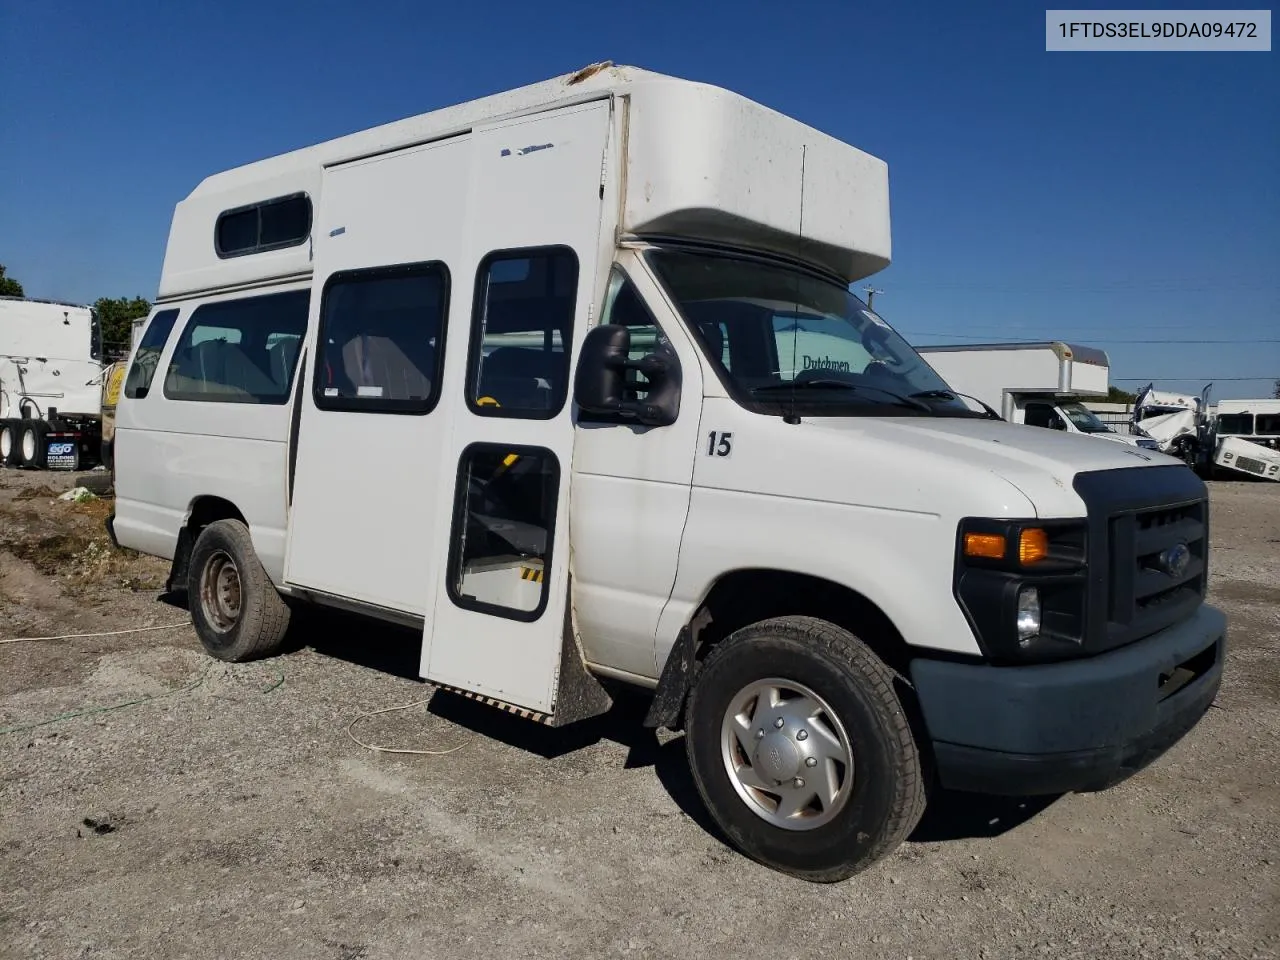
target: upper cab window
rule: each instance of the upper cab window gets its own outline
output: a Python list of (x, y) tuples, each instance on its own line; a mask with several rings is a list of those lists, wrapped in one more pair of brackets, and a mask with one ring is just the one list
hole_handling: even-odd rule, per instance
[(490, 254), (478, 268), (466, 394), (468, 406), (478, 415), (550, 420), (563, 408), (568, 392), (571, 342), (578, 281), (578, 260), (573, 251), (565, 246)]
[(443, 263), (435, 262), (336, 273), (327, 282), (321, 312), (313, 400), (320, 409), (425, 415), (438, 400), (444, 356), (445, 319), (448, 305), (449, 274)]
[(215, 249), (220, 259), (299, 245), (306, 241), (310, 234), (312, 218), (311, 199), (305, 194), (296, 194), (226, 211), (219, 216), (215, 226)]

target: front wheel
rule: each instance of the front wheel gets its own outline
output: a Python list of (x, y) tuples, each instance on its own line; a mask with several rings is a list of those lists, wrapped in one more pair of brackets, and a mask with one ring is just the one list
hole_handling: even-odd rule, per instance
[(288, 628), (290, 612), (256, 556), (247, 527), (237, 520), (219, 520), (205, 527), (193, 546), (188, 569), (188, 601), (194, 626), (205, 650), (217, 659), (239, 662), (269, 656), (278, 651)]
[(873, 652), (853, 635), (826, 622), (806, 617), (783, 617), (751, 625), (728, 637), (708, 655), (690, 697), (686, 727), (687, 751), (695, 783), (712, 817), (739, 851), (775, 869), (813, 882), (834, 882), (866, 869), (893, 851), (909, 834), (923, 814), (926, 795), (918, 750), (906, 716), (892, 686), (892, 674)]

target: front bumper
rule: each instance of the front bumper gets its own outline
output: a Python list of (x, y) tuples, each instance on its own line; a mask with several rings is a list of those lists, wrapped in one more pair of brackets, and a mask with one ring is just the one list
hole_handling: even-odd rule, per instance
[(909, 667), (933, 749), (940, 784), (948, 789), (1016, 796), (1099, 790), (1114, 785), (1155, 760), (1195, 725), (1213, 701), (1220, 686), (1226, 646), (1226, 618), (1220, 610), (1203, 604), (1192, 617), (1134, 644), (1086, 659), (1039, 665), (998, 667), (917, 658)]

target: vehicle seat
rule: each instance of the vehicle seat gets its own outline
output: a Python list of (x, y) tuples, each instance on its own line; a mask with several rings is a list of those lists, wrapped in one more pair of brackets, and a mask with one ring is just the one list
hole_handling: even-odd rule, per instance
[(354, 386), (381, 387), (384, 399), (423, 399), (431, 395), (432, 348), (426, 341), (406, 351), (393, 331), (369, 324), (364, 333), (353, 336), (341, 350), (346, 375)]
[(552, 380), (557, 378), (557, 360), (562, 360), (564, 355), (539, 349), (517, 347), (499, 347), (486, 356), (481, 364), (477, 393), (478, 397), (491, 396), (502, 406), (541, 410), (549, 409), (552, 402)]

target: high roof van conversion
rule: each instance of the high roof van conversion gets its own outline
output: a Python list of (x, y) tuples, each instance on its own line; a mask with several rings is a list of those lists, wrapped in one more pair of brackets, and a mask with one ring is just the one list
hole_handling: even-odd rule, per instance
[(171, 585), (186, 589), (193, 622), (210, 656), (236, 661), (276, 652), (298, 605), (325, 604), (421, 630), (421, 676), (535, 721), (560, 726), (604, 713), (621, 683), (653, 691), (647, 725), (683, 731), (694, 780), (711, 815), (743, 854), (816, 882), (843, 879), (884, 857), (912, 831), (934, 786), (1012, 795), (1102, 789), (1147, 763), (1196, 725), (1220, 686), (1226, 619), (1207, 603), (1208, 502), (1205, 485), (1183, 463), (1155, 452), (1000, 421), (970, 408), (850, 286), (890, 263), (888, 176), (885, 162), (728, 90), (602, 63), (573, 74), (400, 121), (210, 176), (175, 207), (157, 302), (134, 352), (116, 415), (114, 536), (122, 545), (172, 560)]

